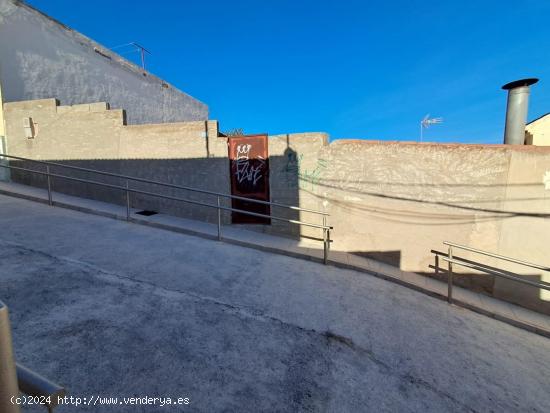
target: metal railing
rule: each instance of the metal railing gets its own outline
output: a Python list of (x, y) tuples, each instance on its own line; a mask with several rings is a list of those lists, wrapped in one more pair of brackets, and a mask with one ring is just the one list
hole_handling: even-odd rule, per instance
[[(310, 209), (268, 201), (259, 200), (195, 188), (136, 177), (58, 163), (54, 162), (36, 160), (12, 155), (0, 154), (0, 159), (4, 158), (36, 163), (45, 166), (45, 172), (13, 165), (0, 163), (0, 167), (28, 172), (46, 176), (47, 182), (48, 202), (51, 207), (53, 202), (52, 178), (59, 178), (121, 190), (125, 192), (126, 219), (130, 222), (130, 194), (133, 193), (177, 201), (217, 209), (217, 234), (218, 240), (222, 241), (221, 211), (228, 211), (256, 217), (269, 219), (308, 227), (321, 229), (323, 233), (323, 263), (327, 264), (331, 241), (330, 234), (333, 227), (326, 224), (329, 213)], [(253, 203), (314, 214), (322, 216), (322, 223), (318, 224), (276, 216), (238, 209), (221, 205), (221, 198), (240, 200)], [(216, 197), (216, 205), (204, 202), (130, 188), (130, 182), (138, 182), (156, 185), (164, 187), (184, 190)], [(125, 186), (111, 184), (63, 175), (51, 172), (51, 167), (57, 167), (117, 178), (125, 180)]]
[[(544, 271), (550, 271), (550, 267), (539, 265), (493, 253), (446, 241), (442, 243), (448, 246), (448, 252), (447, 257), (442, 256), (442, 259), (448, 263), (447, 276), (448, 287), (447, 298), (448, 302), (452, 304), (453, 282), (453, 264), (473, 269), (482, 272), (490, 274), (534, 287), (544, 289), (550, 291), (550, 283), (542, 281), (538, 282), (525, 279), (518, 274), (492, 267), (490, 268), (485, 265), (461, 258), (455, 258), (453, 255), (453, 248), (468, 251), (528, 267)], [(436, 255), (436, 272), (438, 272), (439, 266), (438, 255)]]

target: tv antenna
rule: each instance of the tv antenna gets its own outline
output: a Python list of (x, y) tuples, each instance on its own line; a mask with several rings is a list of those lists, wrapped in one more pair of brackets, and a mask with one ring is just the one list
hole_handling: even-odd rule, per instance
[(146, 49), (142, 46), (135, 42), (131, 42), (132, 45), (139, 49), (141, 57), (142, 68), (145, 70), (145, 53), (146, 53), (150, 55), (152, 54)]
[(108, 49), (113, 50), (123, 48), (128, 48), (126, 47), (131, 46), (135, 47), (135, 49), (120, 52), (118, 53), (122, 55), (138, 51), (140, 52), (142, 70), (143, 68), (145, 71), (145, 55), (146, 53), (150, 55), (151, 55), (151, 52), (136, 42), (129, 42), (131, 43), (127, 43), (119, 45), (110, 48)]
[(420, 123), (420, 142), (423, 142), (423, 130), (424, 128), (428, 129), (430, 125), (438, 124), (442, 124), (444, 119), (440, 117), (436, 118), (430, 118), (430, 114), (427, 114)]

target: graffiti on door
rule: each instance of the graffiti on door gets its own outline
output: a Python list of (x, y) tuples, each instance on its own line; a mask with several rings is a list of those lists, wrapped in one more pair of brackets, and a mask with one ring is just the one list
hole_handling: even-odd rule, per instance
[[(270, 201), (269, 186), (269, 170), (268, 147), (267, 135), (250, 135), (248, 136), (237, 136), (228, 138), (228, 145), (230, 164), (231, 194), (247, 198), (264, 201)], [(232, 199), (232, 207), (238, 209), (264, 215), (269, 215), (270, 211), (270, 206), (238, 199)], [(232, 223), (253, 223), (270, 224), (270, 219), (234, 212), (232, 212)]]

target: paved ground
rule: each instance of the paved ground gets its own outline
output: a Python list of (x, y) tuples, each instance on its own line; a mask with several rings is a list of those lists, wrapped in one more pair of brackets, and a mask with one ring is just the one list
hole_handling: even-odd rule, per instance
[(61, 407), (58, 412), (98, 411), (119, 412), (313, 411), (498, 412), (550, 412), (550, 340), (368, 275), (258, 251), (0, 196), (0, 298), (10, 306), (17, 360), (66, 386), (72, 396), (190, 397), (189, 407)]
[[(453, 291), (454, 304), (473, 309), (482, 314), (488, 314), (499, 320), (506, 320), (509, 324), (537, 332), (550, 338), (550, 317), (498, 299), (454, 285)], [(330, 264), (342, 268), (352, 269), (380, 277), (428, 294), (428, 295), (443, 298), (447, 296), (447, 283), (439, 281), (433, 278), (401, 270), (400, 268), (333, 248), (329, 257)], [(222, 225), (222, 233), (224, 242), (270, 252), (280, 253), (293, 257), (311, 259), (320, 263), (323, 255), (322, 244), (318, 241), (304, 239), (298, 240), (247, 230), (248, 226)], [(158, 228), (191, 235), (197, 235), (209, 239), (217, 239), (218, 226), (214, 223), (209, 223), (162, 214), (156, 214), (148, 217), (135, 214), (140, 210), (131, 208), (132, 223)], [(112, 218), (126, 219), (126, 210), (123, 206), (53, 192), (54, 205), (74, 210)], [(47, 199), (47, 191), (44, 189), (13, 183), (0, 182), (0, 196), (13, 194), (24, 199), (35, 200), (44, 203)]]

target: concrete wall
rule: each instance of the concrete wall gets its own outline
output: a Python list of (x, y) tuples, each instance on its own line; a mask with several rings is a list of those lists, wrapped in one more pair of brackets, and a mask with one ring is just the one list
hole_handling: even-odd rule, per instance
[[(327, 135), (322, 132), (269, 136), (271, 197), (273, 201), (330, 212), (329, 223), (334, 226), (332, 251), (343, 251), (389, 263), (405, 270), (433, 276), (434, 250), (445, 252), (443, 241), (450, 241), (549, 266), (547, 250), (550, 243), (550, 147), (491, 145), (455, 145), (353, 140), (338, 140), (329, 144)], [(106, 110), (106, 104), (79, 105), (71, 107), (57, 106), (53, 99), (5, 104), (6, 129), (10, 154), (37, 159), (64, 161), (103, 170), (110, 170), (157, 180), (230, 193), (226, 139), (218, 137), (218, 126), (216, 121), (132, 126), (123, 125), (122, 110)], [(543, 292), (457, 268), (457, 283), (542, 311), (550, 312), (550, 297)], [(211, 211), (179, 204), (136, 197), (133, 201), (135, 206), (192, 218), (214, 220)], [(294, 238), (321, 238), (320, 230), (310, 230), (273, 221), (272, 226), (250, 226), (256, 230), (281, 233)], [(81, 185), (55, 182), (56, 189), (93, 198), (122, 203), (121, 195), (91, 187), (84, 192)], [(308, 213), (286, 212), (273, 208), (277, 215), (321, 224), (320, 217)], [(36, 138), (25, 139), (23, 124), (24, 117), (31, 117), (36, 126)], [(548, 274), (505, 266), (535, 280), (548, 280)], [(466, 253), (454, 253), (465, 258), (480, 259)], [(483, 261), (490, 265), (503, 265), (493, 260)], [(193, 199), (216, 201), (200, 196)], [(31, 184), (44, 184), (32, 179)]]
[(203, 103), (180, 91), (161, 79), (147, 72), (88, 38), (24, 4), (10, 0), (0, 0), (0, 79), (4, 102), (8, 102), (55, 97), (64, 105), (106, 101), (114, 108), (121, 108), (127, 110), (127, 120), (129, 124), (190, 121), (208, 119), (208, 107)]
[[(498, 248), (498, 252), (503, 255), (510, 256), (550, 267), (550, 261), (548, 253), (550, 230), (550, 148), (546, 146), (531, 150), (527, 146), (522, 150), (511, 151), (506, 186), (506, 194), (500, 205), (500, 209), (504, 211), (510, 211), (508, 217), (501, 220)], [(550, 305), (550, 291), (534, 289), (501, 279), (496, 279), (493, 294), (518, 303), (528, 302), (536, 303), (538, 298)], [(550, 283), (550, 273), (533, 270), (527, 271), (524, 267), (509, 265), (505, 267), (512, 271), (521, 273), (536, 281), (543, 280)], [(550, 313), (548, 304), (545, 312)]]
[[(338, 140), (328, 144), (321, 139), (303, 148), (295, 147), (299, 165), (298, 181), (300, 205), (326, 210), (331, 214), (330, 222), (335, 228), (333, 249), (371, 258), (397, 266), (406, 271), (433, 274), (434, 257), (430, 250), (445, 251), (442, 241), (450, 241), (540, 264), (550, 266), (547, 253), (550, 239), (550, 148), (531, 146), (421, 144), (414, 143)], [(458, 283), (550, 314), (550, 297), (543, 291), (488, 276), (478, 276), (463, 268), (458, 268)], [(550, 274), (482, 259), (488, 264), (518, 272), (532, 279), (550, 281)], [(479, 260), (479, 256), (458, 252), (461, 257)], [(278, 187), (284, 187), (285, 182), (277, 182)], [(272, 181), (284, 180), (282, 175)]]
[(526, 144), (530, 145), (545, 146), (550, 146), (550, 114), (547, 114), (535, 120), (526, 125)]
[[(109, 110), (107, 103), (84, 104), (71, 106), (59, 106), (55, 99), (45, 99), (23, 102), (5, 103), (6, 131), (9, 144), (9, 154), (34, 159), (53, 161), (76, 166), (156, 180), (163, 182), (225, 192), (228, 186), (228, 173), (227, 152), (225, 139), (218, 138), (218, 122), (207, 121), (138, 125), (125, 125), (122, 109)], [(186, 205), (173, 201), (164, 201), (141, 195), (133, 195), (132, 204), (140, 208), (167, 211), (189, 218), (211, 220), (216, 216), (214, 210)], [(120, 204), (126, 201), (121, 191), (54, 178), (54, 189), (62, 192)], [(216, 204), (215, 198), (195, 195), (186, 191), (169, 190), (150, 185), (134, 184), (132, 188), (192, 199), (198, 199)], [(105, 177), (95, 174), (72, 172), (60, 167), (57, 172), (80, 178), (118, 185), (125, 185), (120, 179)], [(12, 171), (12, 179), (19, 182), (45, 187), (45, 181), (42, 176)], [(25, 137), (23, 120), (30, 117), (36, 136), (31, 139)], [(26, 168), (41, 169), (36, 163), (22, 163)]]

